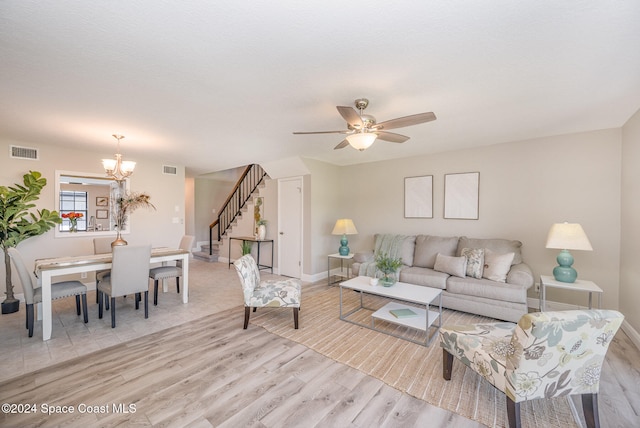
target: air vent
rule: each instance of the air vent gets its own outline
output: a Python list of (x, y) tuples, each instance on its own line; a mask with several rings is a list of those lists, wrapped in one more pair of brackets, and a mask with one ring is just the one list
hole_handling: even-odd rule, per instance
[(21, 147), (12, 145), (10, 145), (10, 157), (13, 158), (21, 159), (38, 160), (39, 158), (38, 153), (38, 149), (25, 147)]
[(164, 165), (163, 168), (163, 174), (172, 175), (177, 175), (177, 167), (173, 166)]

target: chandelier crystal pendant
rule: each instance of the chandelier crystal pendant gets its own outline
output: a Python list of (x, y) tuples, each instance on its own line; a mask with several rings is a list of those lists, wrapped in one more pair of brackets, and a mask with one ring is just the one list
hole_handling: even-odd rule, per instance
[(102, 159), (103, 166), (108, 177), (112, 178), (118, 182), (123, 180), (133, 174), (136, 162), (130, 161), (123, 161), (120, 152), (120, 140), (126, 137), (117, 134), (113, 134), (112, 136), (117, 139), (117, 152), (115, 155), (115, 159)]

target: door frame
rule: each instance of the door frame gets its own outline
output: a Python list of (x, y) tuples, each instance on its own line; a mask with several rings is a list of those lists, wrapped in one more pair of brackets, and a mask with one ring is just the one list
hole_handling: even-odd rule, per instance
[[(304, 271), (304, 219), (304, 181), (303, 176), (295, 176), (291, 177), (283, 178), (278, 179), (278, 230), (282, 222), (282, 214), (284, 210), (280, 205), (282, 192), (281, 185), (283, 182), (296, 181), (300, 182), (300, 213), (301, 213), (299, 234), (300, 238), (300, 266), (299, 279), (301, 279)], [(278, 274), (281, 274), (280, 266), (282, 265), (281, 249), (282, 247), (280, 229), (278, 231)]]

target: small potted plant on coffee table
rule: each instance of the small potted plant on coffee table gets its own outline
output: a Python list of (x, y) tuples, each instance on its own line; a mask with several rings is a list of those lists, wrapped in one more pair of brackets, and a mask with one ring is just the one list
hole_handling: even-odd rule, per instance
[(402, 263), (401, 258), (393, 258), (389, 257), (386, 253), (378, 253), (375, 258), (375, 262), (377, 269), (381, 272), (382, 276), (380, 279), (380, 282), (383, 286), (388, 287), (392, 286), (397, 280), (397, 270), (401, 267)]

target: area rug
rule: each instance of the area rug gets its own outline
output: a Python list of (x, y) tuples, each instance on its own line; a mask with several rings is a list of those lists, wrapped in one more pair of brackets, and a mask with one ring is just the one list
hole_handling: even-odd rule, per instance
[[(508, 427), (505, 396), (490, 384), (458, 361), (454, 361), (452, 381), (445, 381), (442, 376), (442, 352), (437, 335), (428, 347), (339, 320), (339, 287), (315, 286), (303, 289), (303, 294), (299, 330), (294, 330), (291, 310), (278, 309), (261, 309), (251, 315), (250, 322), (280, 336), (304, 345), (338, 362), (348, 365), (376, 378), (397, 389), (438, 407), (446, 409), (491, 427)], [(535, 400), (521, 403), (521, 418), (524, 427), (577, 427), (571, 408), (566, 397), (548, 400)], [(496, 321), (485, 317), (444, 309), (443, 314), (443, 324), (467, 324)], [(376, 326), (397, 334), (419, 340), (424, 337), (424, 333), (377, 321)], [(359, 305), (359, 293), (345, 289), (343, 297), (344, 312)], [(366, 294), (365, 306), (376, 308), (383, 306), (388, 300)], [(352, 320), (369, 323), (370, 311), (359, 311)]]

